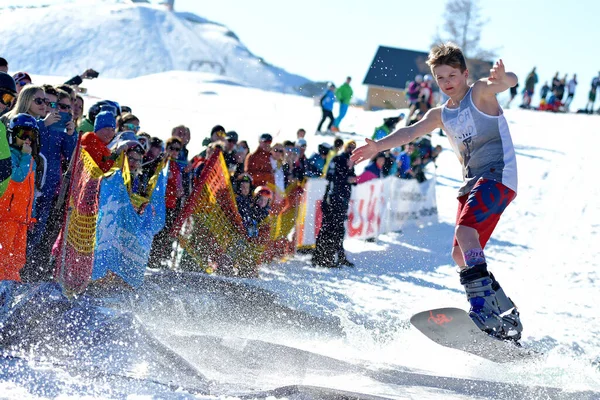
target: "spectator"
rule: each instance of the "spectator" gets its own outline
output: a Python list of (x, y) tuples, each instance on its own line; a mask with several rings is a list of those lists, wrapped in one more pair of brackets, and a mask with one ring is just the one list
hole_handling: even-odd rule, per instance
[(308, 160), (305, 153), (306, 152), (307, 144), (306, 140), (301, 138), (296, 141), (296, 146), (299, 150), (298, 159), (295, 166), (296, 176), (299, 182), (303, 182), (306, 175), (307, 170), (308, 166)]
[(109, 150), (108, 145), (115, 137), (116, 121), (112, 113), (104, 111), (96, 116), (94, 128), (94, 132), (88, 132), (82, 136), (81, 144), (83, 149), (88, 153), (103, 172), (108, 172), (112, 167), (117, 157)]
[(164, 144), (162, 140), (156, 137), (152, 137), (149, 141), (149, 147), (143, 159), (141, 179), (141, 184), (140, 193), (146, 197), (149, 195), (148, 190), (148, 184), (150, 180), (155, 174), (158, 168), (161, 167), (165, 159), (164, 150), (165, 152)]
[(393, 131), (394, 131), (398, 123), (404, 119), (405, 115), (406, 114), (402, 113), (397, 117), (384, 118), (384, 124), (376, 128), (372, 136), (372, 140), (378, 140), (388, 135)]
[(141, 168), (145, 152), (141, 144), (139, 144), (129, 148), (126, 153), (127, 157), (130, 174), (130, 193), (134, 193), (140, 195), (142, 194), (142, 168)]
[(226, 136), (226, 131), (224, 127), (220, 125), (216, 125), (211, 129), (211, 133), (210, 137), (205, 138), (202, 143), (203, 146), (207, 146), (211, 143), (216, 141), (223, 140)]
[(412, 164), (411, 155), (415, 152), (415, 147), (413, 141), (404, 146), (404, 151), (401, 152), (396, 160), (398, 168), (398, 177), (402, 179), (415, 179), (415, 173), (412, 168)]
[(364, 183), (370, 180), (377, 179), (382, 177), (382, 170), (387, 157), (385, 155), (382, 151), (373, 158), (369, 164), (365, 169), (362, 174), (358, 176), (356, 180), (356, 184)]
[(525, 83), (523, 102), (520, 108), (530, 108), (535, 86), (538, 82), (538, 77), (536, 73), (536, 67), (534, 67), (527, 77)]
[(269, 216), (271, 206), (273, 199), (273, 192), (266, 186), (258, 186), (254, 191), (254, 199), (252, 211), (253, 211), (253, 218), (256, 224), (256, 227)]
[(283, 145), (277, 142), (271, 149), (270, 163), (272, 171), (273, 179), (273, 183), (278, 192), (281, 194), (285, 192), (285, 180), (284, 163), (285, 149)]
[(353, 140), (346, 144), (345, 151), (333, 159), (326, 177), (328, 182), (327, 188), (321, 206), (323, 218), (322, 225), (316, 240), (316, 246), (312, 261), (313, 265), (327, 267), (339, 267), (343, 265), (354, 267), (353, 263), (347, 259), (343, 245), (345, 233), (344, 222), (347, 218), (349, 204), (351, 192), (351, 186), (356, 184), (356, 177), (350, 155), (357, 145)]
[(331, 129), (333, 131), (339, 131), (339, 127), (342, 120), (345, 116), (347, 112), (351, 99), (353, 96), (353, 91), (350, 85), (351, 77), (347, 77), (346, 82), (335, 91), (335, 96), (340, 104), (339, 115), (335, 120), (333, 125)]
[(248, 143), (244, 140), (239, 141), (235, 147), (235, 154), (236, 168), (234, 176), (239, 176), (244, 174), (244, 166), (245, 160), (249, 152), (249, 148)]
[[(82, 96), (78, 95), (76, 95), (75, 100), (72, 102), (73, 106), (73, 120), (75, 124), (76, 127), (79, 127), (83, 120), (84, 100)], [(77, 130), (80, 134), (83, 131)]]
[(564, 106), (566, 111), (569, 111), (570, 105), (574, 97), (576, 87), (578, 83), (577, 80), (577, 76), (578, 75), (574, 74), (572, 80), (571, 78), (568, 82), (568, 93), (566, 101)]
[(325, 165), (323, 169), (323, 175), (324, 177), (327, 173), (328, 168), (329, 164), (334, 157), (340, 152), (344, 145), (343, 139), (339, 137), (336, 137), (333, 144), (333, 148), (330, 150), (326, 160)]
[[(11, 157), (6, 130), (6, 126), (0, 117), (0, 196), (1, 197), (9, 184), (12, 171)], [(16, 96), (16, 86), (12, 77), (6, 73), (0, 71), (0, 116), (1, 118), (7, 111), (8, 112), (13, 103)]]
[(416, 75), (415, 80), (410, 82), (408, 85), (407, 91), (409, 104), (409, 114), (407, 120), (407, 124), (409, 120), (410, 121), (413, 115), (419, 106), (419, 97), (421, 89), (421, 83), (423, 83), (423, 79), (422, 75)]
[(191, 133), (189, 128), (183, 125), (178, 125), (172, 129), (171, 136), (181, 139), (182, 149), (176, 160), (179, 165), (182, 172), (182, 178), (184, 190), (184, 196), (188, 197), (191, 193), (193, 189), (192, 171), (193, 167), (189, 160), (189, 151), (187, 147), (191, 138)]
[(150, 147), (150, 145), (151, 135), (146, 132), (138, 132), (137, 137), (138, 141), (144, 150), (144, 155), (143, 153), (144, 157), (148, 151)]
[(301, 128), (297, 130), (297, 139), (304, 139), (306, 134), (306, 133), (305, 129)]
[(510, 106), (515, 97), (517, 96), (519, 84), (517, 83), (515, 86), (510, 88), (509, 91), (509, 99), (505, 106), (506, 108), (510, 108)]
[(253, 237), (257, 236), (256, 224), (253, 217), (252, 202), (253, 204), (252, 191), (252, 180), (250, 176), (246, 174), (242, 174), (235, 182), (236, 202), (239, 214), (241, 215), (243, 225), (246, 231), (246, 235), (249, 237)]
[(318, 146), (318, 151), (309, 158), (307, 162), (306, 176), (310, 178), (317, 178), (323, 176), (324, 169), (326, 160), (331, 148), (331, 146), (327, 143), (323, 143)]
[(156, 234), (152, 243), (148, 262), (148, 266), (152, 268), (161, 268), (164, 261), (168, 261), (172, 252), (173, 240), (170, 236), (170, 232), (178, 214), (179, 210), (179, 200), (183, 195), (183, 187), (181, 170), (176, 160), (182, 149), (182, 143), (180, 139), (175, 137), (170, 137), (166, 142), (166, 157), (169, 162), (168, 167), (168, 178), (165, 196), (166, 215), (164, 228)]
[(35, 188), (34, 184), (35, 178), (35, 162), (32, 156), (32, 143), (36, 141), (36, 136), (39, 134), (37, 120), (28, 114), (19, 114), (10, 120), (9, 131), (12, 139), (11, 150), (12, 171), (11, 179), (4, 195), (0, 199), (0, 223), (2, 227), (0, 231), (0, 280), (21, 281), (20, 272), (26, 262), (27, 235), (28, 227), (33, 221), (32, 216)]
[(273, 172), (273, 168), (271, 164), (271, 151), (272, 135), (265, 133), (259, 137), (259, 146), (256, 151), (248, 155), (245, 161), (245, 172), (249, 174), (252, 177), (254, 184), (258, 186), (270, 184), (274, 185), (275, 184)]
[(226, 135), (225, 140), (225, 147), (223, 151), (223, 155), (230, 175), (232, 175), (236, 173), (238, 165), (236, 155), (237, 154), (235, 150), (238, 140), (238, 136), (237, 132), (233, 131), (229, 131)]
[(4, 58), (0, 57), (0, 72), (8, 73), (9, 68), (7, 60)]
[(130, 131), (134, 132), (136, 135), (140, 128), (140, 122), (138, 118), (134, 115), (129, 113), (123, 113), (116, 118), (117, 124), (117, 132)]
[(321, 98), (320, 103), (322, 111), (322, 117), (319, 123), (317, 128), (317, 132), (321, 132), (321, 128), (326, 119), (329, 119), (329, 123), (326, 130), (330, 131), (334, 122), (334, 117), (332, 111), (336, 100), (335, 91), (336, 88), (334, 84), (331, 84)]
[(32, 80), (29, 74), (25, 72), (18, 72), (12, 76), (15, 82), (17, 90), (17, 95), (21, 93), (19, 92), (27, 85), (31, 84)]
[(550, 90), (550, 88), (547, 81), (546, 81), (542, 87), (540, 93), (540, 95), (541, 101), (546, 102), (547, 100), (547, 96)]

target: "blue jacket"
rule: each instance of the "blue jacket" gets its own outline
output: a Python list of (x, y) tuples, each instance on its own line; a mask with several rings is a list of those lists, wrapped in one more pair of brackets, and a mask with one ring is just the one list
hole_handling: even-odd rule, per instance
[(317, 152), (307, 160), (307, 166), (305, 174), (306, 177), (322, 177), (323, 171), (325, 165), (326, 159), (322, 158)]
[(330, 90), (327, 90), (323, 96), (321, 98), (320, 102), (321, 106), (324, 110), (331, 111), (333, 110), (333, 107), (335, 103), (336, 98), (334, 92)]
[(412, 178), (412, 176), (406, 173), (411, 169), (411, 158), (409, 154), (407, 152), (403, 151), (398, 156), (396, 160), (398, 162), (402, 161), (398, 171), (398, 175), (399, 177), (404, 179), (408, 179)]
[(16, 182), (23, 182), (28, 175), (30, 171), (30, 166), (32, 162), (34, 172), (35, 170), (35, 162), (30, 154), (22, 153), (21, 150), (11, 146), (12, 173), (11, 179)]
[(45, 156), (47, 164), (46, 169), (46, 178), (44, 187), (42, 189), (42, 194), (46, 196), (53, 196), (57, 190), (61, 181), (62, 169), (61, 163), (62, 157), (69, 162), (77, 145), (78, 135), (75, 133), (70, 136), (60, 128), (58, 129), (53, 125), (46, 127), (42, 119), (38, 120), (40, 148), (40, 152)]

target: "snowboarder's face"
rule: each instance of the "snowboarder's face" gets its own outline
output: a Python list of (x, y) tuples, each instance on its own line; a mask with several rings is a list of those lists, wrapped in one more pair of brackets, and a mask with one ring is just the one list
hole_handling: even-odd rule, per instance
[(454, 68), (448, 65), (439, 65), (441, 66), (434, 67), (432, 72), (440, 88), (446, 95), (451, 96), (462, 92), (467, 85), (468, 73), (468, 69), (463, 72), (461, 72), (459, 68)]

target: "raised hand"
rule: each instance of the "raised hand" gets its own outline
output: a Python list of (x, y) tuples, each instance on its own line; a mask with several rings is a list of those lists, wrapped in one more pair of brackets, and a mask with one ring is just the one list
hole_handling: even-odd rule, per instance
[(499, 59), (490, 71), (489, 81), (496, 82), (502, 82), (504, 81), (506, 77), (506, 73), (504, 64), (502, 60), (503, 59)]
[(365, 160), (369, 160), (376, 155), (378, 151), (376, 142), (370, 139), (366, 138), (366, 144), (362, 146), (355, 149), (352, 153), (350, 159), (353, 163), (357, 164)]

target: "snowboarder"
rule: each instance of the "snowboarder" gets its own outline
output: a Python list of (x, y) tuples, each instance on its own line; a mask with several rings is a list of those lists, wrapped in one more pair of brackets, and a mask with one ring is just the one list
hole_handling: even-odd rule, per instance
[(507, 123), (495, 95), (517, 85), (517, 78), (514, 73), (506, 72), (502, 59), (496, 62), (488, 77), (477, 81), (473, 85), (468, 84), (469, 73), (461, 48), (450, 43), (435, 46), (431, 51), (427, 62), (441, 90), (451, 98), (441, 106), (431, 109), (419, 123), (400, 129), (378, 141), (367, 140), (365, 145), (355, 150), (351, 158), (356, 163), (371, 158), (379, 152), (406, 144), (436, 129), (443, 128), (463, 168), (464, 181), (458, 193), (458, 209), (452, 256), (460, 269), (460, 280), (464, 287), (471, 306), (469, 314), (480, 329), (498, 338), (519, 340), (522, 329), (518, 313), (514, 304), (506, 295), (494, 277), (487, 269), (486, 257), (483, 250), (503, 212), (516, 195), (517, 185), (517, 172), (516, 157)]

